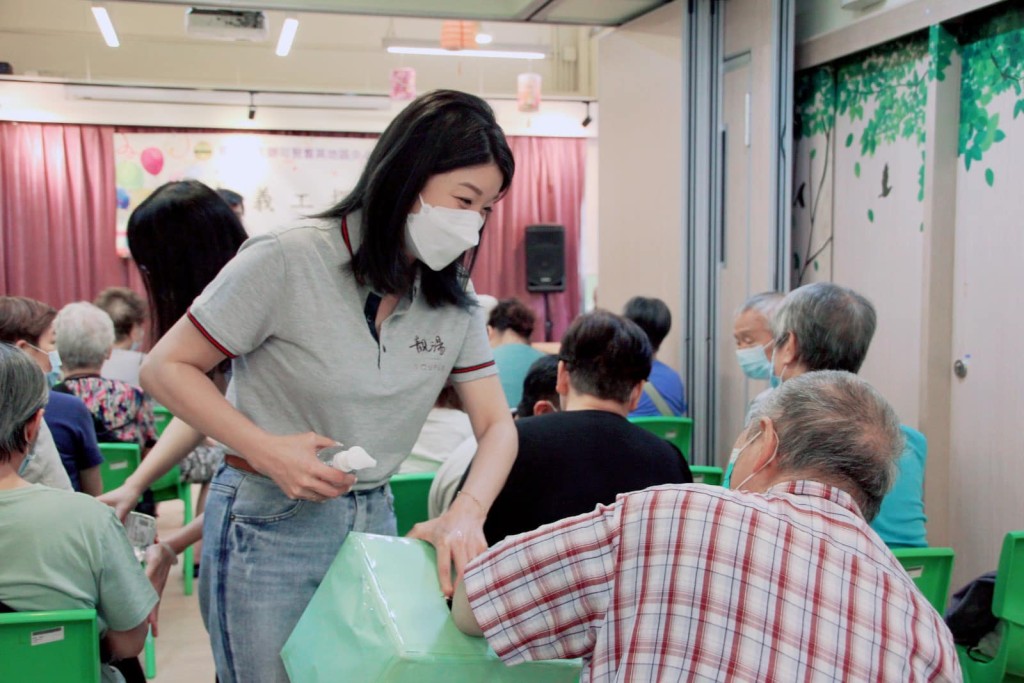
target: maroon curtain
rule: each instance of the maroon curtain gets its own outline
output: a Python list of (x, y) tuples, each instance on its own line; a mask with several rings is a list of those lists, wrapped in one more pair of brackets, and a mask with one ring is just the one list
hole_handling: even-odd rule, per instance
[(0, 290), (3, 294), (29, 296), (58, 308), (75, 300), (92, 300), (99, 291), (108, 286), (130, 286), (142, 293), (141, 282), (133, 266), (116, 255), (115, 248), (116, 202), (112, 127), (2, 122), (0, 126), (0, 263), (2, 267)]
[[(116, 198), (114, 160), (114, 132), (159, 132), (166, 129), (154, 129), (0, 122), (0, 293), (33, 297), (59, 308), (70, 301), (91, 300), (107, 286), (129, 286), (143, 294), (142, 284), (132, 262), (118, 257), (115, 251)], [(515, 296), (532, 305), (539, 318), (533, 339), (543, 340), (543, 297), (525, 292), (524, 234), (527, 225), (549, 222), (566, 226), (566, 292), (549, 295), (556, 340), (580, 310), (579, 235), (585, 171), (585, 141), (581, 139), (510, 137), (509, 141), (518, 167), (509, 194), (497, 205), (485, 231), (474, 275), (477, 291), (501, 298)]]
[(566, 292), (549, 294), (550, 312), (553, 323), (553, 340), (558, 340), (579, 312), (581, 300), (579, 270), (580, 226), (584, 187), (586, 144), (585, 139), (528, 137), (509, 137), (509, 142), (516, 161), (516, 174), (507, 196), (497, 204), (484, 232), (473, 277), (476, 291), (499, 298), (516, 297), (532, 306), (538, 318), (533, 337), (533, 341), (544, 341), (544, 295), (527, 293), (526, 288), (524, 239), (527, 225), (547, 223), (563, 225), (565, 229), (566, 263)]

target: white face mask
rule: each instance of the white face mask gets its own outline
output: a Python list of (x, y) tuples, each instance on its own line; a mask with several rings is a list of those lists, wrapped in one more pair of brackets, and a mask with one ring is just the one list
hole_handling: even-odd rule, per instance
[(742, 490), (744, 485), (751, 479), (763, 471), (774, 460), (777, 455), (779, 444), (778, 438), (776, 435), (776, 445), (770, 458), (759, 468), (751, 473), (734, 488), (737, 490)]
[(414, 256), (434, 271), (441, 271), (465, 252), (479, 243), (479, 234), (485, 220), (477, 211), (434, 206), (428, 204), (420, 197), (420, 212), (408, 214), (405, 235), (407, 247)]

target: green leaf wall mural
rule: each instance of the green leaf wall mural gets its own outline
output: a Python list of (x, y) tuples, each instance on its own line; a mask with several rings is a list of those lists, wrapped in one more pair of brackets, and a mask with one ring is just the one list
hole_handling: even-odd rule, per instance
[[(832, 220), (819, 221), (818, 209), (826, 182), (832, 178), (833, 133), (838, 117), (845, 117), (856, 128), (841, 139), (844, 148), (858, 150), (860, 159), (853, 162), (853, 178), (876, 183), (875, 201), (882, 202), (889, 197), (898, 181), (904, 185), (917, 181), (917, 201), (924, 200), (924, 163), (925, 121), (928, 80), (932, 73), (928, 38), (923, 33), (886, 44), (838, 62), (798, 73), (794, 93), (794, 132), (796, 141), (824, 136), (822, 144), (816, 139), (809, 153), (809, 177), (798, 187), (799, 197), (794, 198), (794, 206), (808, 211), (809, 228), (805, 240), (794, 241), (795, 284), (800, 285), (815, 261), (833, 242)], [(907, 140), (921, 148), (921, 164), (913, 180), (891, 177), (888, 162), (883, 163), (879, 176), (863, 177), (861, 160), (874, 157), (883, 149), (899, 140)], [(868, 207), (866, 214), (869, 224), (875, 221), (874, 207)]]
[[(963, 158), (966, 170), (970, 171), (973, 165), (981, 161), (992, 146), (1005, 140), (1006, 136), (997, 113), (990, 114), (988, 108), (995, 98), (1009, 92), (1017, 99), (1013, 108), (1013, 119), (1024, 113), (1024, 22), (1024, 14), (1018, 7), (1001, 8), (985, 21), (963, 27), (959, 35), (962, 61), (959, 142), (959, 153)], [(984, 170), (986, 183), (991, 187), (995, 181), (994, 170), (989, 167)]]

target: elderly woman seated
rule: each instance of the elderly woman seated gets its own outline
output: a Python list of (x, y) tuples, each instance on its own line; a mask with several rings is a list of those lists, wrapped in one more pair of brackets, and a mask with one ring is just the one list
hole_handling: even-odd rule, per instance
[[(89, 496), (29, 483), (17, 475), (19, 468), (42, 425), (49, 392), (42, 371), (27, 354), (9, 344), (0, 344), (0, 558), (0, 603), (8, 611), (96, 609), (100, 632), (111, 660), (135, 657), (142, 650), (147, 630), (147, 622), (158, 601), (158, 594), (144, 573), (112, 509)], [(103, 681), (122, 681), (121, 675), (108, 666), (102, 666)]]
[(101, 375), (107, 378), (121, 380), (140, 388), (139, 369), (146, 355), (140, 351), (145, 335), (144, 324), (148, 316), (146, 303), (141, 296), (129, 289), (121, 287), (111, 287), (102, 291), (93, 303), (108, 314), (113, 321), (115, 332), (114, 347), (109, 358), (102, 366)]
[(108, 314), (91, 303), (78, 302), (66, 305), (59, 313), (55, 322), (57, 350), (62, 360), (63, 381), (54, 389), (75, 395), (83, 400), (93, 416), (98, 441), (136, 443), (145, 451), (157, 438), (152, 407), (141, 389), (122, 381), (101, 377), (101, 368), (111, 354), (115, 339), (114, 325)]

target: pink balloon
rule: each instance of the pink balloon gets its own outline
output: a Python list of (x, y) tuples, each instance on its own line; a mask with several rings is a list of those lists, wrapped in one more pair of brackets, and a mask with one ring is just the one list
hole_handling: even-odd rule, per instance
[(153, 147), (143, 150), (141, 157), (141, 164), (146, 171), (152, 175), (157, 176), (161, 171), (164, 164), (164, 158), (160, 149)]

